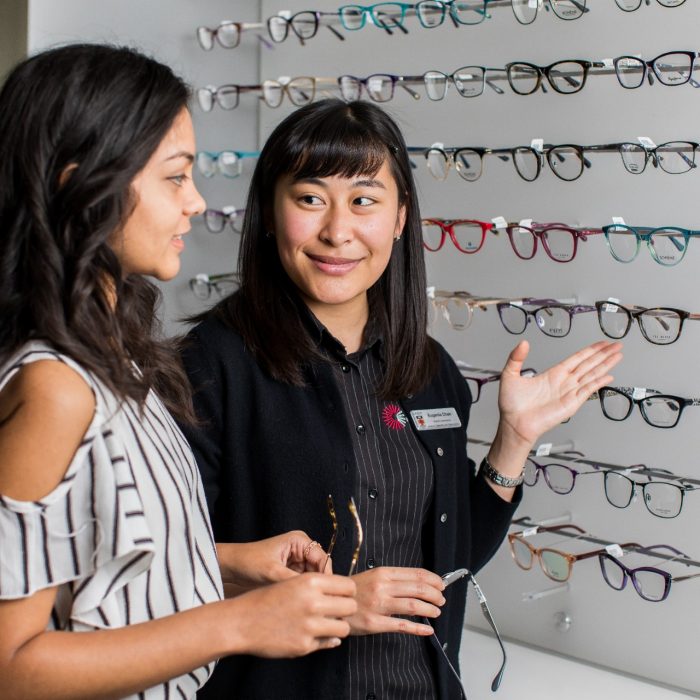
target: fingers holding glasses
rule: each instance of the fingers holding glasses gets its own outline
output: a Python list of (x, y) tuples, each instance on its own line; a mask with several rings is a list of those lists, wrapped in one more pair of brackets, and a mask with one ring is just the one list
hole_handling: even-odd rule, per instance
[(439, 616), (441, 607), (445, 601), (443, 594), (444, 584), (439, 576), (426, 570), (400, 567), (378, 567), (352, 577), (357, 585), (357, 594), (358, 612), (349, 619), (352, 634), (357, 635), (387, 632), (398, 632), (422, 636), (430, 635), (434, 632), (430, 626), (401, 618), (395, 615), (416, 616), (434, 618)]

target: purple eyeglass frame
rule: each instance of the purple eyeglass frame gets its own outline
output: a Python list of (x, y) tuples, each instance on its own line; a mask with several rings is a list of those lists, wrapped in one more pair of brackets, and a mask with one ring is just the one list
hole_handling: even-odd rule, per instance
[[(548, 257), (558, 263), (565, 263), (573, 261), (576, 256), (579, 239), (586, 241), (589, 235), (603, 234), (602, 229), (576, 229), (560, 222), (546, 223), (533, 223), (528, 226), (512, 223), (507, 226), (506, 229), (511, 246), (516, 256), (523, 260), (529, 260), (533, 258), (537, 252), (538, 238), (540, 239), (543, 247)], [(564, 260), (559, 259), (553, 256), (548, 244), (546, 234), (550, 231), (563, 231), (573, 236), (573, 251), (570, 259)], [(513, 239), (513, 234), (516, 229), (528, 231), (533, 235), (532, 255), (528, 256), (522, 255), (517, 249)]]

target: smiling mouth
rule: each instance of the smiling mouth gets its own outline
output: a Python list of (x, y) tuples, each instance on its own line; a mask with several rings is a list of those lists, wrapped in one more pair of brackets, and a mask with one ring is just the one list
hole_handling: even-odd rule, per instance
[(306, 254), (318, 270), (327, 274), (336, 275), (342, 275), (353, 270), (363, 259), (352, 259), (328, 256), (316, 255), (308, 253)]

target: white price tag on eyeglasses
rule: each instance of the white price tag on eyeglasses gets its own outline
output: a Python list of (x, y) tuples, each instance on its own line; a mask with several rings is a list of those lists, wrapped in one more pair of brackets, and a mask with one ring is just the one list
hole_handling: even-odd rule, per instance
[(620, 304), (619, 299), (613, 298), (608, 298), (607, 303), (602, 306), (604, 312), (616, 312), (618, 307), (613, 305), (613, 304), (617, 305)]
[(521, 227), (530, 228), (532, 224), (533, 219), (523, 219), (519, 221), (519, 226)]
[(532, 9), (534, 9), (538, 8), (539, 0), (528, 0), (528, 7)]
[(438, 149), (443, 150), (444, 148), (444, 143), (440, 142), (435, 142), (429, 147), (432, 149)]
[(614, 62), (612, 58), (604, 58), (603, 57), (602, 62), (603, 63), (605, 68), (614, 68)]
[(626, 226), (625, 222), (623, 217), (613, 216), (612, 218), (611, 216), (612, 223), (615, 225), (619, 225)]
[(529, 537), (533, 536), (538, 533), (539, 528), (540, 527), (536, 526), (524, 530), (522, 533), (522, 537)]
[(281, 85), (285, 85), (289, 83), (291, 81), (291, 77), (289, 76), (279, 76), (277, 80)]
[(511, 306), (522, 307), (523, 305), (523, 301), (521, 300), (513, 300), (509, 302)]
[(226, 215), (228, 215), (235, 214), (237, 211), (236, 207), (231, 205), (227, 205), (222, 208), (222, 212)]
[(645, 398), (647, 392), (646, 388), (640, 387), (633, 387), (632, 398), (635, 400), (641, 399)]
[(538, 445), (536, 449), (536, 456), (547, 456), (551, 453), (552, 443), (543, 443)]
[(657, 147), (651, 138), (644, 136), (640, 136), (636, 138), (642, 146), (646, 148), (652, 149)]
[(624, 556), (624, 552), (622, 548), (617, 544), (610, 544), (605, 547), (605, 551), (609, 554), (613, 556), (620, 557)]
[(544, 139), (542, 138), (536, 138), (531, 141), (530, 147), (540, 153), (543, 151), (544, 143)]
[(277, 14), (277, 15), (286, 19), (290, 19), (293, 13), (289, 10), (279, 10)]
[(496, 228), (497, 229), (506, 229), (507, 227), (507, 222), (505, 218), (501, 216), (498, 216), (491, 219), (492, 222)]

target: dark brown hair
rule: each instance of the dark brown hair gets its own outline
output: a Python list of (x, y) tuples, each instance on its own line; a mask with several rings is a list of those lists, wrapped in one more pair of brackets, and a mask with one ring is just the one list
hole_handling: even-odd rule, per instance
[(374, 176), (386, 160), (398, 187), (400, 204), (406, 208), (406, 220), (400, 242), (394, 245), (389, 264), (378, 281), (368, 292), (370, 316), (383, 332), (386, 371), (377, 392), (383, 398), (399, 398), (415, 392), (427, 383), (437, 369), (437, 351), (427, 333), (427, 298), (420, 215), (406, 147), (399, 129), (387, 113), (371, 103), (329, 99), (310, 104), (294, 112), (277, 126), (264, 146), (253, 175), (246, 207), (239, 258), (240, 290), (217, 305), (211, 312), (242, 335), (246, 345), (266, 371), (277, 380), (296, 385), (303, 385), (303, 366), (319, 354), (301, 319), (297, 290), (282, 267), (274, 240), (266, 237), (266, 223), (271, 217), (275, 187), (280, 177), (290, 175), (296, 179), (365, 175)]
[[(170, 410), (183, 418), (192, 414), (185, 375), (173, 353), (153, 337), (159, 331), (155, 309), (161, 295), (155, 286), (138, 275), (124, 277), (118, 260), (108, 242), (123, 226), (134, 206), (130, 183), (144, 167), (189, 100), (189, 88), (168, 67), (129, 48), (78, 44), (45, 51), (22, 62), (9, 74), (0, 92), (0, 351), (0, 365), (29, 340), (40, 338), (83, 365), (119, 396), (143, 403), (150, 388), (155, 388)], [(116, 310), (110, 302), (110, 290), (116, 291)], [(139, 366), (140, 375), (134, 374), (133, 361)]]

